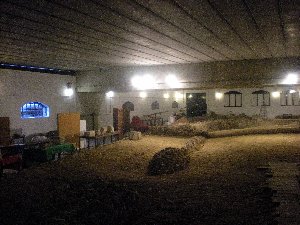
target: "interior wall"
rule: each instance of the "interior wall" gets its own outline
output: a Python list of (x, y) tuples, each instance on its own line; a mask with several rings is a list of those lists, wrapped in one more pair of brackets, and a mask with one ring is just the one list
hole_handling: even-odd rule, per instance
[[(63, 92), (68, 82), (72, 83), (74, 88), (76, 85), (76, 78), (73, 76), (39, 73), (35, 72), (1, 69), (0, 72), (0, 116), (6, 116), (10, 117), (11, 129), (18, 129), (22, 127), (23, 133), (27, 135), (33, 133), (45, 132), (57, 129), (57, 114), (64, 112), (73, 112), (77, 111), (76, 102), (76, 93), (71, 97), (64, 96)], [(21, 117), (20, 110), (21, 106), (28, 102), (32, 102), (33, 101), (42, 102), (50, 107), (50, 118), (23, 119)]]
[(293, 72), (300, 72), (300, 58), (281, 58), (258, 60), (251, 60), (229, 61), (216, 62), (193, 64), (167, 65), (153, 66), (118, 67), (103, 69), (92, 71), (83, 71), (77, 74), (77, 87), (79, 92), (105, 92), (110, 90), (119, 91), (132, 91), (131, 79), (136, 75), (150, 74), (154, 77), (158, 84), (157, 89), (164, 89), (168, 88), (165, 84), (164, 78), (171, 73), (176, 75), (181, 83), (183, 88), (198, 88), (203, 89), (242, 87), (253, 87), (280, 84), (288, 73)]
[[(269, 91), (282, 91), (289, 87), (280, 84), (289, 72), (300, 72), (300, 58), (294, 58), (281, 58), (258, 60), (227, 61), (196, 64), (169, 65), (153, 66), (119, 67), (109, 68), (92, 71), (81, 71), (76, 77), (78, 94), (89, 96), (86, 100), (80, 99), (90, 103), (84, 107), (82, 107), (82, 111), (92, 108), (92, 110), (97, 116), (96, 127), (112, 125), (112, 107), (121, 108), (123, 103), (130, 101), (134, 103), (135, 107), (134, 112), (131, 112), (131, 117), (135, 115), (140, 116), (158, 112), (169, 111), (161, 115), (166, 119), (178, 110), (171, 108), (171, 102), (175, 100), (173, 96), (175, 91), (171, 91), (166, 85), (164, 79), (170, 73), (176, 75), (183, 86), (176, 91), (183, 93), (198, 92), (207, 94), (207, 100), (208, 110), (221, 114), (225, 114), (232, 113), (237, 114), (244, 113), (248, 115), (254, 115), (260, 113), (260, 107), (255, 107), (251, 105), (252, 92), (258, 90), (263, 89)], [(156, 90), (152, 92), (148, 91), (148, 97), (144, 99), (139, 97), (139, 92), (132, 87), (131, 80), (135, 75), (143, 75), (150, 74), (154, 77), (158, 84)], [(235, 90), (243, 93), (243, 107), (224, 107), (223, 99), (219, 100), (215, 99), (215, 91), (225, 92), (230, 90)], [(280, 99), (271, 98), (271, 106), (267, 106), (267, 116), (272, 118), (278, 115), (287, 114), (294, 114), (299, 115), (300, 106), (280, 106)], [(160, 103), (160, 110), (151, 110), (151, 103), (156, 100)], [(111, 90), (117, 93), (114, 98), (106, 98), (104, 93)], [(185, 99), (178, 99), (181, 108), (186, 108)], [(163, 93), (168, 91), (171, 97), (168, 99), (163, 99)]]
[[(161, 117), (164, 118), (164, 121), (168, 121), (170, 116), (182, 109), (186, 110), (186, 93), (206, 93), (207, 111), (219, 114), (227, 115), (232, 113), (237, 115), (243, 113), (250, 116), (259, 115), (260, 113), (261, 106), (254, 106), (252, 92), (260, 90), (270, 91), (270, 106), (266, 106), (266, 116), (269, 118), (273, 118), (279, 115), (287, 114), (300, 115), (300, 105), (290, 106), (281, 106), (280, 97), (273, 97), (271, 92), (280, 92), (292, 89), (300, 92), (300, 86), (299, 86), (285, 87), (271, 87), (249, 88), (225, 89), (196, 89), (172, 91), (167, 90), (147, 91), (147, 97), (143, 98), (139, 96), (140, 92), (135, 91), (127, 92), (117, 92), (114, 97), (110, 98), (104, 96), (104, 94), (96, 93), (90, 93), (90, 95), (94, 95), (97, 99), (101, 98), (102, 100), (95, 110), (99, 116), (97, 127), (112, 125), (113, 123), (113, 115), (112, 108), (117, 108), (121, 109), (123, 104), (128, 101), (132, 102), (134, 105), (134, 110), (130, 114), (131, 118), (135, 116), (143, 117), (145, 115), (162, 112)], [(242, 107), (224, 107), (225, 105), (224, 94), (221, 99), (216, 99), (215, 95), (217, 91), (223, 94), (228, 91), (238, 91), (242, 93)], [(159, 109), (151, 110), (151, 104), (156, 100), (159, 104)], [(172, 102), (176, 100), (179, 104), (179, 108), (172, 108)], [(182, 98), (175, 98), (175, 92), (182, 94)], [(163, 97), (166, 92), (170, 96), (167, 100)]]

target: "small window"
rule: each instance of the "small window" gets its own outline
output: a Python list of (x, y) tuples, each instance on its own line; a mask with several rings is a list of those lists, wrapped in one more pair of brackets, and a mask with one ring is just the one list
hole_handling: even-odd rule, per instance
[(159, 103), (156, 101), (152, 103), (151, 106), (152, 110), (160, 109), (159, 108)]
[(21, 118), (25, 119), (34, 118), (44, 118), (49, 117), (49, 107), (46, 105), (40, 102), (29, 102), (25, 104), (21, 107)]
[(242, 93), (235, 91), (231, 91), (224, 93), (224, 97), (225, 103), (224, 107), (242, 107)]
[(172, 103), (172, 108), (179, 108), (179, 106), (178, 102), (174, 101)]
[(281, 106), (299, 106), (300, 104), (300, 100), (299, 91), (292, 90), (289, 90), (281, 92), (280, 100), (281, 102)]
[(270, 93), (268, 91), (260, 90), (258, 91), (252, 92), (252, 105), (255, 106), (270, 106)]

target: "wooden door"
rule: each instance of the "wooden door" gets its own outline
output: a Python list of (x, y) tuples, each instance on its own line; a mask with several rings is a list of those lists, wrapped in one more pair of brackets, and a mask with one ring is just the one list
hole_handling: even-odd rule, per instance
[(80, 124), (80, 114), (78, 113), (61, 113), (59, 114), (58, 115), (58, 131), (60, 139), (66, 140), (64, 141), (68, 143), (72, 143), (76, 146), (74, 147), (79, 147)]

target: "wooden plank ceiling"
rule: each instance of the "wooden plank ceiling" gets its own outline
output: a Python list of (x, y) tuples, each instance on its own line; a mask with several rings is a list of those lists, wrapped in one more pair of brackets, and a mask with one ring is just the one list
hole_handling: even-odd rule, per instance
[(10, 63), (42, 66), (76, 70), (88, 70), (110, 66), (155, 65), (193, 63), (215, 61), (270, 58), (279, 57), (300, 57), (300, 1), (294, 0), (161, 0), (0, 0), (1, 25), (0, 42), (0, 61)]

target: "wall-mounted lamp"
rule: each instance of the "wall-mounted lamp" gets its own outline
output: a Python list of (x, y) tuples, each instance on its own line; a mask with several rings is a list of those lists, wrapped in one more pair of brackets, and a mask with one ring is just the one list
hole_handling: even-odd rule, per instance
[(109, 91), (105, 94), (108, 99), (109, 97), (109, 113), (113, 112), (112, 111), (112, 99), (114, 96), (114, 92), (113, 91)]
[(64, 96), (71, 97), (74, 93), (72, 86), (72, 83), (70, 82), (68, 82), (66, 87), (64, 91)]
[(280, 92), (278, 91), (274, 91), (276, 92), (272, 92), (272, 97), (277, 98), (281, 97), (280, 96)]
[(168, 93), (164, 93), (163, 97), (166, 99), (168, 99), (170, 97)]
[(114, 97), (114, 92), (113, 91), (109, 91), (106, 93), (106, 97), (110, 98)]
[(146, 98), (147, 97), (147, 93), (145, 92), (140, 92), (139, 96), (142, 98)]
[(219, 92), (216, 92), (215, 94), (215, 98), (219, 100), (219, 99), (223, 98), (223, 93)]
[(178, 99), (176, 100), (181, 99), (183, 98), (183, 94), (179, 93), (180, 92), (175, 92), (175, 99)]

